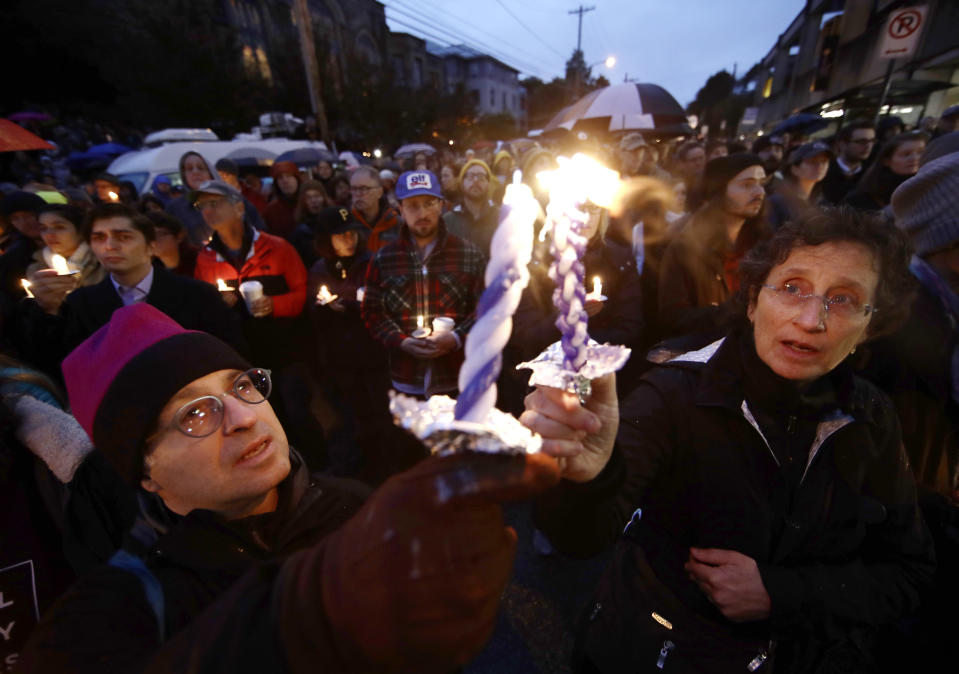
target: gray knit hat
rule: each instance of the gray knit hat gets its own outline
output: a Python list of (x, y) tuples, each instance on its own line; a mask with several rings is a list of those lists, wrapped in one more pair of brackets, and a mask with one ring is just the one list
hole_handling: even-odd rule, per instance
[(893, 193), (891, 203), (897, 226), (909, 236), (917, 255), (924, 256), (959, 243), (959, 153), (954, 152), (926, 164), (911, 178), (902, 183)]

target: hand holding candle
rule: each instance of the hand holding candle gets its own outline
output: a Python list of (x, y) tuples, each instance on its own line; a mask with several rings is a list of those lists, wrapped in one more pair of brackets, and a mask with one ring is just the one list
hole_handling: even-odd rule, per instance
[(431, 334), (431, 329), (425, 326), (425, 321), (424, 316), (420, 315), (417, 318), (417, 328), (411, 335), (413, 338), (420, 339), (427, 337)]
[(317, 304), (326, 305), (333, 301), (339, 296), (331, 293), (326, 285), (321, 285), (317, 294), (316, 299)]
[(222, 278), (217, 278), (217, 290), (221, 292), (230, 292), (234, 290), (227, 285)]
[(78, 270), (71, 270), (66, 260), (62, 255), (54, 254), (51, 258), (51, 263), (58, 276), (66, 276), (76, 274), (80, 274)]
[(35, 299), (34, 295), (32, 292), (31, 287), (32, 285), (30, 281), (26, 279), (21, 279), (21, 285), (25, 292), (27, 298)]

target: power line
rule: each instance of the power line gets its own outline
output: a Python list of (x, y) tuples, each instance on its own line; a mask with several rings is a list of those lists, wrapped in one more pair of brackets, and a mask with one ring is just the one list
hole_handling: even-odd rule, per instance
[[(507, 54), (488, 48), (479, 48), (463, 38), (462, 33), (454, 31), (448, 27), (437, 23), (430, 23), (425, 21), (418, 15), (407, 12), (398, 6), (386, 5), (394, 14), (388, 18), (395, 23), (418, 32), (445, 45), (464, 44), (481, 53), (487, 53), (507, 63), (514, 63), (527, 72), (543, 76), (552, 70), (541, 64), (534, 64)], [(410, 19), (418, 23), (409, 23)], [(401, 16), (396, 16), (398, 12)]]
[(552, 51), (554, 53), (561, 58), (565, 58), (562, 54), (551, 45), (541, 38), (542, 37), (531, 29), (502, 2), (502, 0), (496, 0), (499, 5), (522, 27), (542, 44)]

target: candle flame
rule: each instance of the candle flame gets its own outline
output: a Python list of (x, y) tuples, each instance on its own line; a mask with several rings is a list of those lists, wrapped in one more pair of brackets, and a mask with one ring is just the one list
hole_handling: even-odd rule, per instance
[(25, 279), (21, 279), (21, 284), (28, 298), (33, 298), (35, 297), (30, 289), (32, 284), (29, 280)]
[(58, 275), (66, 275), (70, 274), (70, 270), (66, 260), (64, 257), (58, 254), (54, 254), (51, 259), (53, 267)]
[(603, 287), (600, 276), (593, 276), (593, 290), (592, 294), (598, 297), (602, 296)]
[(620, 189), (621, 183), (618, 174), (587, 155), (580, 153), (571, 158), (558, 157), (559, 169), (539, 172), (536, 177), (540, 184), (549, 191), (551, 200), (562, 195), (563, 201), (571, 199), (576, 203), (582, 204), (589, 201), (603, 208), (609, 208), (613, 203)]
[(217, 289), (220, 291), (231, 291), (232, 289), (226, 285), (223, 279), (219, 278), (217, 280)]
[(111, 191), (107, 193), (110, 199), (110, 200), (115, 202), (119, 200), (119, 196), (116, 192), (112, 191)]
[(424, 326), (424, 318), (421, 314), (417, 319), (417, 327), (419, 328), (423, 328)]

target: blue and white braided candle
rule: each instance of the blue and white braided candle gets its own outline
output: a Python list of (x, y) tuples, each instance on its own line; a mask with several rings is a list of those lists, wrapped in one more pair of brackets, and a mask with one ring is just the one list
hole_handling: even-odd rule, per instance
[(501, 370), (502, 360), (501, 353), (511, 335), (512, 319), (529, 279), (528, 265), (531, 259), (534, 235), (534, 223), (539, 210), (539, 205), (530, 188), (520, 182), (520, 172), (516, 171), (513, 183), (507, 186), (500, 214), (500, 222), (490, 244), (490, 259), (485, 271), (486, 287), (477, 306), (477, 318), (467, 337), (464, 349), (465, 360), (459, 372), (458, 383), (461, 392), (454, 407), (455, 420), (484, 423), (495, 404), (497, 394), (496, 381)]

